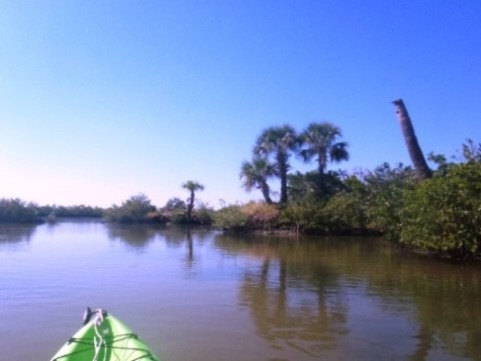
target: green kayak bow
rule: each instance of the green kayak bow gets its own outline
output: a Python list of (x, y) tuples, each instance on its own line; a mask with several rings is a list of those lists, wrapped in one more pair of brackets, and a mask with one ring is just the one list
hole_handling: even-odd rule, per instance
[(128, 327), (122, 322), (102, 309), (92, 311), (88, 307), (84, 315), (84, 324), (60, 349), (53, 357), (50, 361), (155, 361), (160, 361), (143, 341)]

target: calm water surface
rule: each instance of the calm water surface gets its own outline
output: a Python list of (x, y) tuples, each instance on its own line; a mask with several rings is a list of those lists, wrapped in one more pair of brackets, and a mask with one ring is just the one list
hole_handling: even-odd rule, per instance
[(378, 239), (356, 238), (280, 238), (227, 236), (211, 231), (163, 228), (109, 226), (98, 222), (67, 222), (36, 227), (0, 225), (0, 360), (47, 361), (80, 325), (85, 306), (105, 308), (128, 324), (166, 361), (232, 361), (376, 360), (481, 360), (481, 268), (474, 265), (462, 266), (426, 260), (397, 252)]

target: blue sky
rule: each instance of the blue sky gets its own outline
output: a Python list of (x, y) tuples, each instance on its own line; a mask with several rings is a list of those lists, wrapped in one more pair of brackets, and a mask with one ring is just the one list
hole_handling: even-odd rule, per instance
[[(82, 204), (110, 206), (141, 192), (147, 195), (155, 205), (162, 206), (171, 197), (187, 198), (180, 185), (187, 180), (197, 180), (207, 187), (197, 197), (217, 208), (221, 199), (228, 203), (262, 198), (259, 192), (246, 193), (241, 187), (239, 172), (242, 161), (249, 160), (256, 137), (267, 127), (289, 123), (300, 132), (312, 121), (329, 121), (340, 127), (349, 146), (351, 161), (332, 165), (330, 169), (372, 169), (382, 162), (410, 164), (391, 100), (403, 98), (410, 113), (423, 151), (454, 155), (466, 138), (481, 142), (481, 2), (477, 0), (377, 1), (363, 0), (223, 1), (127, 1), (1, 0), (0, 8), (0, 197), (16, 197), (41, 204)], [(292, 158), (293, 171), (315, 169), (315, 164), (306, 165)]]

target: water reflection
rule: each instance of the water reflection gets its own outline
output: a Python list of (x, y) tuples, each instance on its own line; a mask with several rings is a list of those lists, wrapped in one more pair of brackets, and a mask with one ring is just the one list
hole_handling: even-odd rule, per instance
[(241, 303), (250, 307), (252, 316), (258, 329), (259, 334), (270, 342), (273, 347), (280, 347), (285, 344), (312, 356), (317, 356), (320, 352), (336, 347), (336, 337), (346, 332), (345, 326), (347, 305), (342, 298), (332, 294), (328, 294), (327, 290), (332, 284), (329, 275), (322, 276), (321, 281), (314, 287), (303, 279), (295, 276), (295, 265), (284, 256), (274, 261), (270, 256), (266, 255), (260, 268), (246, 272), (241, 290)]
[(185, 270), (189, 273), (194, 270), (198, 260), (195, 255), (195, 248), (201, 246), (211, 239), (212, 231), (203, 228), (174, 226), (138, 225), (128, 225), (108, 224), (107, 226), (109, 239), (121, 241), (134, 249), (141, 250), (156, 240), (162, 240), (167, 247), (175, 249), (185, 247), (186, 251), (183, 259)]
[(174, 248), (179, 248), (185, 245), (186, 251), (185, 257), (183, 259), (184, 265), (187, 272), (193, 270), (196, 262), (194, 250), (193, 230), (189, 227), (173, 227), (169, 229), (169, 232), (164, 233), (164, 239), (167, 246)]
[(186, 252), (183, 260), (185, 269), (188, 276), (193, 276), (195, 273), (195, 269), (198, 263), (198, 258), (195, 254), (195, 247), (200, 247), (204, 244), (211, 238), (212, 232), (207, 229), (202, 228), (185, 226), (186, 227), (170, 227), (168, 232), (163, 233), (163, 235), (166, 245), (177, 248), (185, 245)]
[(134, 248), (141, 249), (151, 242), (155, 238), (159, 231), (159, 226), (143, 225), (134, 224), (132, 225), (128, 225), (108, 224), (108, 236), (110, 240), (120, 240), (124, 242), (128, 245)]
[[(481, 292), (480, 267), (473, 265), (464, 267), (415, 257), (397, 252), (380, 240), (327, 239), (310, 242), (279, 241), (268, 237), (246, 240), (241, 237), (217, 236), (216, 245), (228, 255), (242, 254), (259, 261), (244, 271), (240, 293), (241, 304), (249, 309), (259, 335), (268, 341), (273, 348), (289, 347), (311, 356), (324, 356), (331, 350), (354, 348), (352, 342), (365, 339), (364, 332), (370, 333), (383, 344), (385, 336), (384, 329), (399, 333), (403, 339), (398, 341), (399, 350), (395, 349), (395, 339), (385, 350), (387, 358), (402, 352), (406, 359), (417, 361), (428, 360), (438, 353), (440, 348), (448, 350), (450, 354), (473, 360), (481, 360), (481, 319), (473, 316), (481, 312), (479, 297)], [(375, 312), (377, 324), (369, 325), (369, 318), (361, 312), (369, 308)]]
[[(406, 261), (406, 264), (389, 273), (368, 275), (370, 290), (387, 305), (394, 305), (399, 298), (408, 300), (412, 306), (410, 310), (402, 309), (407, 317), (414, 317), (418, 322), (418, 329), (415, 336), (417, 344), (416, 348), (412, 354), (410, 360), (424, 360), (438, 342), (448, 349), (452, 354), (474, 360), (481, 360), (481, 319), (472, 316), (481, 313), (479, 298), (481, 287), (479, 280), (479, 267), (472, 265), (464, 266), (448, 264), (441, 262), (413, 262)], [(394, 283), (388, 281), (393, 279), (398, 280)]]
[(25, 241), (29, 241), (34, 234), (36, 230), (37, 225), (23, 224), (0, 224), (0, 243), (17, 243)]
[(240, 292), (241, 304), (248, 307), (258, 330), (258, 334), (269, 342), (273, 348), (289, 347), (310, 356), (317, 357), (336, 347), (338, 338), (347, 332), (346, 319), (348, 305), (338, 286), (338, 274), (330, 267), (324, 264), (317, 254), (312, 252), (304, 252), (296, 241), (281, 241), (270, 238), (263, 238), (254, 243), (229, 236), (218, 236), (217, 244), (227, 250), (241, 252), (262, 261), (256, 266), (245, 271)]

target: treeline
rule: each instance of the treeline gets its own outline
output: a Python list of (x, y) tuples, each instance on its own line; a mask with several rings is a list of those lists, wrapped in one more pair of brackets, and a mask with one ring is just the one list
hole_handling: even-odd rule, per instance
[[(343, 171), (327, 171), (328, 162), (337, 162), (349, 159), (348, 144), (340, 140), (342, 134), (339, 128), (329, 123), (312, 123), (299, 134), (289, 125), (265, 129), (254, 143), (252, 160), (241, 163), (240, 174), (243, 186), (247, 191), (259, 190), (264, 198), (262, 202), (226, 205), (217, 211), (195, 199), (196, 193), (205, 188), (197, 181), (188, 181), (181, 185), (189, 194), (187, 201), (172, 197), (163, 207), (155, 207), (148, 197), (142, 194), (135, 195), (118, 205), (105, 209), (82, 206), (65, 207), (49, 206), (42, 207), (16, 199), (0, 199), (0, 222), (22, 221), (28, 222), (40, 219), (54, 220), (58, 217), (101, 217), (108, 222), (135, 223), (165, 223), (211, 225), (224, 231), (241, 232), (254, 231), (329, 234), (378, 234), (404, 246), (458, 259), (481, 258), (481, 145), (469, 140), (462, 146), (462, 154), (453, 162), (442, 155), (430, 154), (428, 160), (435, 165), (428, 178), (419, 177), (419, 173), (409, 166), (399, 164), (395, 166), (385, 163), (372, 170), (365, 170), (350, 174)], [(316, 170), (304, 173), (290, 172), (292, 155), (309, 162), (316, 161)], [(272, 191), (271, 187), (275, 180), (279, 181), (279, 193)]]
[(2, 198), (0, 201), (0, 222), (39, 223), (45, 221), (54, 221), (58, 218), (79, 217), (98, 218), (103, 216), (104, 210), (101, 208), (82, 205), (66, 206), (60, 206), (52, 205), (40, 206), (32, 202), (26, 202), (17, 198)]
[(0, 222), (28, 222), (37, 221), (42, 217), (48, 217), (57, 211), (57, 216), (103, 217), (106, 221), (128, 223), (166, 223), (211, 225), (222, 230), (234, 232), (249, 232), (253, 231), (328, 234), (378, 234), (404, 246), (458, 259), (481, 258), (481, 145), (472, 146), (464, 145), (464, 158), (457, 162), (447, 162), (444, 156), (431, 155), (430, 160), (438, 164), (431, 178), (420, 181), (411, 167), (400, 164), (394, 167), (386, 163), (372, 170), (361, 171), (348, 175), (341, 172), (328, 171), (323, 174), (321, 182), (319, 173), (313, 172), (289, 174), (287, 178), (287, 203), (273, 202), (269, 204), (265, 201), (228, 205), (216, 210), (198, 202), (188, 218), (188, 204), (178, 198), (172, 198), (162, 207), (156, 208), (147, 197), (141, 194), (131, 197), (120, 205), (106, 209), (92, 208), (87, 206), (61, 207), (50, 206), (42, 207), (16, 199), (0, 199)]
[(128, 223), (141, 223), (164, 224), (171, 223), (183, 225), (212, 225), (214, 210), (200, 202), (194, 209), (194, 202), (185, 202), (178, 198), (172, 198), (162, 207), (158, 208), (152, 204), (149, 198), (143, 194), (139, 194), (129, 198), (120, 205), (114, 205), (104, 211), (104, 218), (107, 222)]

